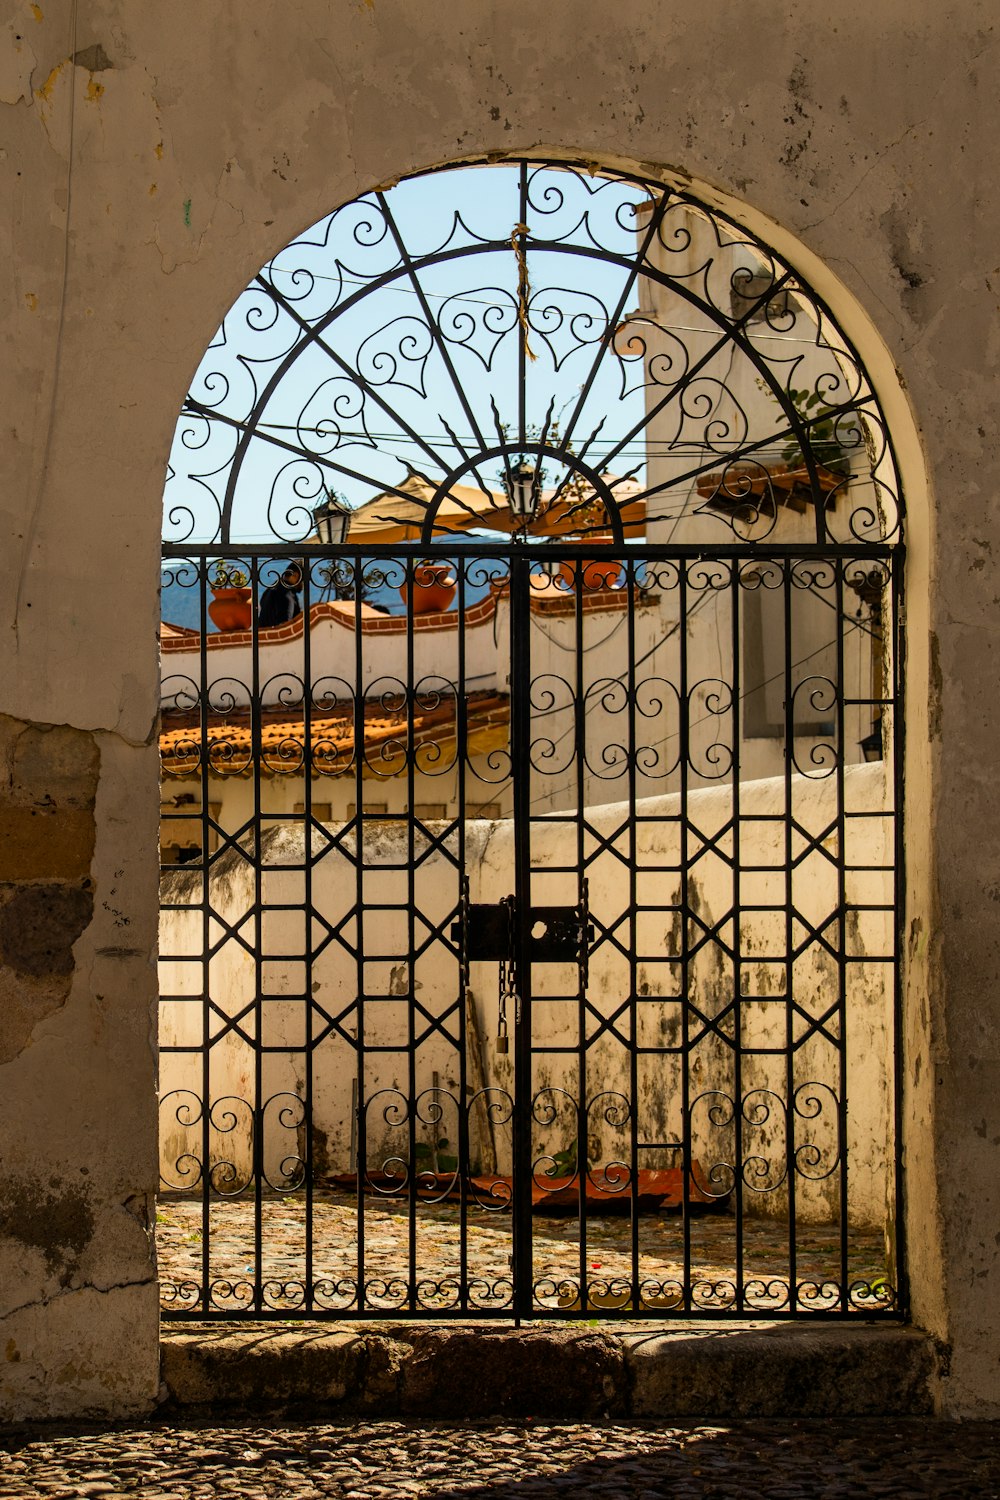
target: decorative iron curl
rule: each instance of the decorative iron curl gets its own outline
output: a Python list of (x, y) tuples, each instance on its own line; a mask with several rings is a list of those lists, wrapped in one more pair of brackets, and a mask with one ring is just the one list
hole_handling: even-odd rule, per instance
[(202, 1293), (200, 1283), (188, 1280), (179, 1282), (161, 1279), (159, 1283), (160, 1301), (161, 1307), (166, 1309), (180, 1307), (189, 1310), (199, 1306)]
[(841, 1286), (832, 1279), (815, 1280), (805, 1279), (796, 1284), (796, 1298), (804, 1307), (822, 1309), (829, 1308), (839, 1302), (841, 1297)]
[[(572, 743), (565, 745), (565, 740), (557, 739), (551, 736), (533, 735), (529, 747), (529, 764), (532, 770), (550, 776), (555, 776), (563, 772), (572, 764), (575, 753), (575, 747)], [(564, 744), (563, 754), (559, 754), (560, 744)]]
[(408, 1283), (400, 1277), (374, 1277), (367, 1280), (364, 1285), (364, 1307), (398, 1308), (405, 1305), (409, 1296)]
[(744, 1282), (744, 1297), (746, 1305), (762, 1310), (779, 1311), (789, 1307), (791, 1298), (790, 1288), (787, 1281), (779, 1277), (755, 1277)]
[(468, 1293), (470, 1306), (480, 1309), (499, 1311), (513, 1304), (513, 1283), (508, 1277), (501, 1277), (493, 1281), (483, 1276), (472, 1276), (468, 1283)]
[(600, 1164), (600, 1168), (588, 1168), (587, 1176), (596, 1191), (610, 1195), (619, 1195), (629, 1191), (634, 1180), (634, 1176), (630, 1164), (613, 1159)]
[(569, 711), (574, 710), (576, 703), (576, 695), (572, 686), (568, 681), (557, 674), (552, 672), (535, 675), (531, 678), (529, 686), (529, 706), (541, 715), (560, 710)]
[(590, 1278), (586, 1284), (586, 1297), (591, 1310), (614, 1313), (633, 1309), (633, 1286), (630, 1278), (624, 1275), (607, 1276)]
[(888, 563), (881, 559), (850, 559), (844, 565), (844, 587), (857, 593), (862, 598), (884, 594), (889, 590), (891, 583), (891, 573)]
[(497, 1126), (508, 1125), (513, 1117), (514, 1105), (513, 1097), (506, 1091), (495, 1086), (488, 1086), (469, 1096), (467, 1107), (467, 1112), (470, 1117), (475, 1106), (479, 1104), (484, 1106), (492, 1125)]
[(163, 560), (161, 564), (161, 581), (164, 586), (195, 590), (203, 588), (205, 569), (198, 559), (190, 558), (172, 558)]
[[(270, 1110), (277, 1113), (277, 1126), (284, 1130), (296, 1132), (306, 1123), (306, 1103), (297, 1095), (287, 1090), (273, 1095), (264, 1102), (260, 1112), (262, 1129), (266, 1138)], [(306, 1175), (306, 1162), (296, 1153), (290, 1153), (279, 1161), (280, 1180), (274, 1181), (263, 1168), (262, 1175), (267, 1186), (277, 1193), (284, 1195), (297, 1191), (304, 1183)]]
[[(533, 1094), (531, 1101), (531, 1118), (533, 1122), (544, 1127), (549, 1127), (556, 1121), (564, 1106), (568, 1105), (573, 1125), (570, 1135), (571, 1139), (576, 1140), (576, 1123), (579, 1113), (579, 1104), (568, 1091), (555, 1085), (547, 1085)], [(579, 1180), (581, 1164), (577, 1161), (571, 1164), (567, 1163), (570, 1169), (565, 1171), (552, 1152), (546, 1152), (534, 1158), (531, 1165), (533, 1183), (541, 1190), (549, 1193), (561, 1190)], [(558, 1189), (553, 1184), (553, 1178), (560, 1178)]]
[[(758, 1087), (748, 1091), (741, 1100), (741, 1114), (744, 1122), (751, 1129), (761, 1130), (771, 1123), (772, 1116), (776, 1116), (781, 1129), (781, 1148), (772, 1152), (772, 1159), (753, 1151), (744, 1155), (741, 1167), (741, 1175), (744, 1183), (753, 1193), (767, 1193), (777, 1191), (787, 1179), (787, 1168), (784, 1143), (788, 1125), (788, 1113), (786, 1102), (773, 1089)], [(778, 1165), (776, 1176), (775, 1160)]]
[(229, 676), (212, 680), (203, 691), (202, 697), (212, 715), (221, 718), (240, 711), (250, 700), (250, 692), (246, 684), (237, 678)]
[[(792, 691), (790, 716), (793, 727), (806, 717), (800, 703), (805, 699), (813, 715), (833, 715), (839, 699), (837, 683), (828, 678), (816, 675), (802, 679)], [(796, 736), (792, 735), (788, 750), (794, 768), (797, 773), (814, 780), (824, 779), (835, 773), (841, 758), (836, 744), (826, 740), (810, 744), (806, 764), (796, 748)]]
[(206, 1288), (209, 1304), (214, 1309), (232, 1311), (232, 1304), (235, 1303), (239, 1311), (256, 1310), (257, 1304), (256, 1290), (253, 1284), (244, 1279), (234, 1279), (226, 1277), (218, 1277), (211, 1280)]
[(321, 713), (331, 711), (337, 708), (346, 708), (349, 712), (353, 710), (356, 695), (353, 686), (344, 677), (325, 675), (313, 679), (310, 686), (310, 704), (312, 709)]
[[(700, 691), (704, 693), (704, 714), (699, 716), (701, 722), (714, 718), (723, 719), (729, 716), (731, 730), (734, 699), (732, 685), (721, 679), (705, 678), (693, 684), (688, 695), (688, 712), (692, 730), (698, 721), (690, 717), (696, 694)], [(699, 749), (693, 744), (694, 736), (689, 735), (690, 750), (689, 763), (699, 776), (706, 779), (720, 779), (729, 775), (736, 759), (733, 744), (714, 739)]]
[(318, 1309), (345, 1310), (358, 1306), (358, 1283), (355, 1278), (345, 1277), (337, 1279), (325, 1275), (313, 1281), (313, 1299)]
[[(473, 354), (487, 371), (491, 370), (496, 353), (502, 342), (518, 325), (518, 303), (512, 293), (496, 285), (451, 294), (442, 304), (437, 315), (438, 331), (447, 343), (463, 348)], [(485, 308), (478, 310), (485, 303)]]
[(402, 314), (375, 330), (359, 345), (356, 360), (359, 373), (373, 387), (392, 385), (404, 386), (423, 398), (427, 395), (425, 383), (426, 362), (434, 345), (434, 335), (425, 320), (412, 314)]
[[(555, 370), (559, 370), (571, 356), (607, 337), (610, 320), (609, 310), (598, 296), (574, 288), (545, 286), (534, 293), (528, 300), (527, 317), (529, 325), (549, 349)], [(575, 312), (559, 305), (559, 297), (569, 301), (576, 300), (581, 304)]]
[(692, 1281), (689, 1295), (691, 1307), (696, 1310), (712, 1310), (725, 1311), (735, 1306), (737, 1302), (737, 1293), (735, 1284), (727, 1278), (710, 1279), (700, 1278)]
[[(732, 1096), (721, 1090), (714, 1089), (703, 1091), (690, 1102), (688, 1113), (692, 1134), (694, 1133), (696, 1117), (699, 1106), (705, 1105), (709, 1124), (716, 1129), (728, 1129), (734, 1124), (736, 1113), (736, 1103)], [(737, 1173), (734, 1163), (729, 1160), (716, 1160), (706, 1169), (703, 1163), (699, 1186), (702, 1191), (713, 1198), (724, 1199), (730, 1195), (736, 1183)]]
[(191, 1191), (202, 1182), (203, 1162), (192, 1152), (183, 1152), (174, 1160), (173, 1167), (179, 1180), (171, 1180), (161, 1169), (160, 1181), (167, 1189), (175, 1191)]
[(656, 1311), (681, 1308), (683, 1304), (684, 1294), (682, 1282), (676, 1278), (665, 1278), (661, 1280), (647, 1276), (639, 1281), (639, 1306), (644, 1311)]
[[(367, 397), (352, 380), (345, 376), (336, 376), (321, 382), (307, 399), (300, 411), (295, 424), (296, 436), (305, 454), (317, 457), (327, 456), (343, 447), (359, 445), (371, 449), (378, 447), (368, 429), (366, 418)], [(347, 429), (347, 423), (360, 424), (360, 431)], [(327, 399), (331, 415), (325, 415)]]
[[(391, 1154), (382, 1160), (379, 1169), (383, 1182), (377, 1180), (372, 1176), (367, 1163), (364, 1169), (364, 1179), (367, 1188), (380, 1197), (397, 1197), (408, 1190), (412, 1168), (408, 1160), (400, 1154)], [(411, 1118), (411, 1103), (405, 1094), (397, 1088), (382, 1088), (371, 1094), (365, 1101), (365, 1113), (380, 1112), (383, 1124), (397, 1130), (407, 1125)]]
[(428, 1310), (443, 1311), (458, 1307), (461, 1301), (461, 1284), (455, 1277), (446, 1276), (437, 1281), (429, 1279), (418, 1280), (416, 1284), (416, 1299), (419, 1306)]
[[(159, 1107), (161, 1117), (172, 1110), (175, 1122), (185, 1129), (193, 1129), (199, 1125), (203, 1117), (204, 1106), (201, 1098), (191, 1090), (179, 1088), (168, 1092), (161, 1097)], [(191, 1152), (184, 1152), (172, 1163), (180, 1181), (172, 1181), (161, 1172), (161, 1182), (169, 1189), (179, 1191), (189, 1191), (198, 1186), (202, 1179), (203, 1164), (200, 1158)]]
[(580, 1306), (580, 1285), (574, 1278), (567, 1276), (557, 1278), (547, 1274), (534, 1280), (532, 1286), (532, 1301), (535, 1306), (546, 1307), (559, 1306), (565, 1308), (572, 1308)]
[[(311, 458), (304, 456), (289, 461), (280, 468), (271, 485), (266, 511), (268, 524), (275, 539), (290, 545), (301, 544), (313, 529), (313, 511), (326, 494), (326, 477), (321, 466)], [(290, 488), (291, 494), (283, 497), (281, 492), (284, 487)]]
[(897, 1290), (885, 1278), (857, 1279), (851, 1282), (848, 1289), (849, 1304), (853, 1308), (870, 1311), (883, 1310), (888, 1311), (896, 1306), (898, 1298)]
[(800, 1084), (793, 1093), (792, 1108), (795, 1118), (818, 1121), (824, 1113), (824, 1096), (832, 1105), (834, 1136), (832, 1158), (823, 1166), (829, 1152), (822, 1149), (816, 1142), (806, 1141), (794, 1148), (795, 1172), (811, 1181), (827, 1180), (839, 1167), (843, 1152), (843, 1135), (838, 1096), (832, 1087), (818, 1079)]
[(286, 1281), (278, 1279), (267, 1279), (262, 1282), (261, 1291), (262, 1306), (270, 1310), (295, 1312), (305, 1308), (307, 1303), (306, 1288), (304, 1281), (291, 1279)]
[[(645, 388), (660, 387), (672, 391), (681, 387), (691, 367), (691, 358), (687, 347), (679, 337), (655, 323), (650, 323), (651, 329), (655, 329), (657, 349), (645, 365)], [(646, 349), (646, 340), (633, 335), (627, 347), (630, 351), (634, 341), (641, 343), (644, 354)]]

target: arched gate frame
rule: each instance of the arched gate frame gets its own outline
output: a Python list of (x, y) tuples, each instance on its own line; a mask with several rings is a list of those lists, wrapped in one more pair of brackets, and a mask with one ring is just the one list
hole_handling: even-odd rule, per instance
[(520, 161), (442, 170), (347, 204), (276, 255), (233, 307), (208, 352), (179, 419), (165, 497), (161, 1026), (164, 1315), (172, 1318), (899, 1316), (903, 1307), (898, 1221), (898, 1000), (901, 504), (889, 433), (859, 358), (817, 295), (762, 242), (682, 189), (622, 174), (588, 174), (561, 162)]

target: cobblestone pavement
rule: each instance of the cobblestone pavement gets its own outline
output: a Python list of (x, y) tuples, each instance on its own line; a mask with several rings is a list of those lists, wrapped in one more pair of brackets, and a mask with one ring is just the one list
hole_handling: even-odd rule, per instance
[[(314, 1278), (330, 1288), (319, 1297), (330, 1307), (350, 1308), (357, 1268), (358, 1215), (353, 1198), (317, 1192), (313, 1208)], [(409, 1275), (406, 1206), (365, 1200), (365, 1263), (370, 1305), (391, 1310), (400, 1304), (392, 1289), (404, 1286)], [(460, 1274), (458, 1207), (448, 1204), (417, 1206), (415, 1277), (422, 1284), (422, 1304), (431, 1311), (447, 1305)], [(690, 1219), (691, 1266), (699, 1306), (724, 1308), (736, 1282), (734, 1216), (710, 1212)], [(157, 1242), (161, 1283), (195, 1288), (201, 1284), (203, 1241), (200, 1202), (170, 1197), (160, 1202), (157, 1218)], [(744, 1281), (752, 1284), (747, 1300), (764, 1314), (782, 1300), (789, 1269), (788, 1222), (757, 1217), (744, 1222)], [(266, 1200), (262, 1206), (262, 1275), (277, 1287), (293, 1285), (304, 1276), (305, 1204), (301, 1195)], [(496, 1312), (503, 1307), (492, 1288), (509, 1297), (510, 1215), (472, 1209), (468, 1215), (467, 1264), (469, 1280), (480, 1284), (481, 1305)], [(210, 1222), (210, 1275), (213, 1280), (243, 1285), (254, 1270), (254, 1200), (212, 1200)], [(535, 1216), (533, 1221), (535, 1286), (551, 1288), (537, 1298), (542, 1305), (558, 1306), (560, 1282), (579, 1282), (581, 1267), (580, 1235), (576, 1216)], [(683, 1229), (680, 1215), (643, 1215), (639, 1221), (639, 1268), (642, 1281), (667, 1289), (668, 1300), (683, 1277)], [(816, 1289), (807, 1295), (814, 1310), (834, 1301), (841, 1277), (838, 1227), (799, 1224), (796, 1245), (796, 1281)], [(584, 1265), (591, 1286), (631, 1281), (630, 1223), (627, 1216), (587, 1219)], [(848, 1282), (878, 1284), (887, 1275), (883, 1236), (852, 1229), (848, 1249)], [(215, 1305), (238, 1307), (238, 1299), (218, 1290)], [(271, 1306), (294, 1306), (294, 1293), (283, 1304), (280, 1292), (268, 1298)]]
[(371, 1500), (387, 1497), (507, 1497), (512, 1500), (561, 1495), (600, 1500), (650, 1500), (654, 1497), (707, 1497), (711, 1500), (854, 1500), (858, 1497), (995, 1497), (1000, 1495), (1000, 1424), (971, 1423), (958, 1426), (915, 1420), (853, 1423), (788, 1421), (778, 1423), (637, 1425), (326, 1423), (146, 1426), (115, 1430), (49, 1431), (9, 1435), (0, 1444), (0, 1491), (6, 1500), (138, 1495), (144, 1500), (208, 1500), (212, 1497)]

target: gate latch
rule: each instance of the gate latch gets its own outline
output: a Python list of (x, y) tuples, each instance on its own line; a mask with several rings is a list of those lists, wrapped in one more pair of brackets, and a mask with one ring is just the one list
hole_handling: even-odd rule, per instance
[[(586, 920), (578, 907), (571, 906), (530, 907), (527, 913), (529, 954), (532, 962), (571, 962), (583, 959), (594, 935), (593, 925)], [(511, 959), (510, 909), (507, 903), (492, 905), (470, 903), (466, 908), (464, 943), (469, 961), (501, 962)], [(462, 941), (462, 922), (456, 922), (451, 929), (452, 941)]]

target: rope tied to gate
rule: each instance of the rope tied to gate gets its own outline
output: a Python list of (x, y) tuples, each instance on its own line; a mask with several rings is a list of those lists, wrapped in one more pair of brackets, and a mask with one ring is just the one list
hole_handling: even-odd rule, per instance
[(531, 290), (526, 256), (525, 241), (530, 231), (529, 226), (524, 223), (518, 223), (513, 227), (510, 242), (518, 267), (518, 320), (521, 330), (523, 350), (528, 359), (534, 362), (537, 357), (530, 348), (529, 337), (528, 303)]

